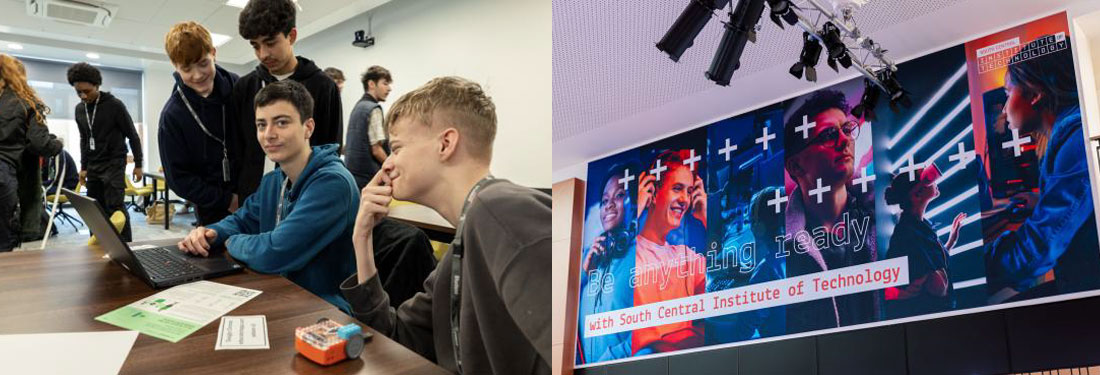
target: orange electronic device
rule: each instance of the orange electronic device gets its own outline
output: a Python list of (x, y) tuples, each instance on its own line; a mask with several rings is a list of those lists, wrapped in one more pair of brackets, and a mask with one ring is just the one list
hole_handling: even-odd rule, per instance
[(354, 359), (359, 357), (363, 350), (365, 341), (373, 335), (369, 332), (363, 332), (360, 326), (354, 324), (342, 325), (326, 318), (322, 318), (314, 325), (296, 328), (295, 337), (295, 349), (305, 357), (321, 365), (330, 365), (348, 359)]

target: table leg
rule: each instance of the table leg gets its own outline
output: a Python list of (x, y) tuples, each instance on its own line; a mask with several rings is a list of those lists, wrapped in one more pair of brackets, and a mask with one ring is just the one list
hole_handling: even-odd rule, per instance
[[(168, 230), (170, 226), (169, 199), (169, 191), (166, 185), (166, 189), (164, 189), (164, 199), (165, 221), (165, 230)], [(156, 185), (154, 182), (154, 186)]]

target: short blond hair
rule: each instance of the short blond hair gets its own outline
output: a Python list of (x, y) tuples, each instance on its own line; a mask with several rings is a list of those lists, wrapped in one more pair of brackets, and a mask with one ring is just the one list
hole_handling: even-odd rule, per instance
[(424, 85), (402, 96), (392, 105), (385, 122), (387, 134), (392, 132), (392, 127), (398, 120), (409, 117), (433, 128), (433, 116), (438, 114), (450, 120), (450, 125), (458, 129), (463, 138), (467, 140), (471, 156), (487, 161), (491, 160), (493, 143), (496, 133), (497, 121), (494, 103), (478, 83), (459, 77), (449, 76), (432, 79)]
[(209, 53), (213, 52), (214, 48), (210, 34), (206, 28), (194, 21), (188, 21), (174, 24), (165, 37), (165, 49), (168, 56), (173, 64), (183, 65), (194, 63), (199, 61)]

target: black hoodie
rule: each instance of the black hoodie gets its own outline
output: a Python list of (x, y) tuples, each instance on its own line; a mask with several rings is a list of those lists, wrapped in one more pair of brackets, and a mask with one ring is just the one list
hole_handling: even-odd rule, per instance
[[(255, 95), (266, 85), (277, 82), (277, 78), (270, 74), (265, 66), (260, 63), (255, 70), (240, 78), (234, 86), (233, 93), (233, 101), (240, 110), (235, 128), (237, 133), (236, 142), (238, 143), (236, 149), (239, 154), (237, 169), (240, 173), (237, 183), (237, 192), (241, 203), (257, 189), (263, 174), (263, 167), (265, 155), (256, 137), (254, 102)], [(288, 79), (294, 80), (304, 85), (314, 100), (314, 114), (315, 128), (310, 139), (311, 146), (336, 143), (342, 145), (343, 122), (342, 106), (339, 91), (334, 81), (324, 73), (311, 60), (297, 56), (298, 63), (294, 72)]]
[[(143, 163), (143, 154), (139, 137), (131, 117), (122, 101), (118, 99), (108, 92), (100, 91), (98, 100), (91, 103), (80, 102), (75, 109), (75, 119), (80, 134), (81, 170), (88, 170), (90, 165), (106, 166), (122, 161), (124, 166), (128, 152), (133, 154), (135, 166), (141, 167)], [(89, 139), (89, 129), (95, 143), (95, 150), (91, 149)], [(129, 139), (130, 149), (128, 150), (125, 143), (125, 139)], [(89, 118), (93, 122), (91, 130), (88, 123)]]
[(35, 112), (31, 111), (29, 106), (10, 89), (0, 89), (0, 161), (9, 164), (14, 171), (18, 168), (25, 149), (39, 156), (54, 156), (61, 150), (61, 142), (53, 135), (49, 133), (47, 127), (36, 120)]
[[(162, 164), (169, 189), (199, 207), (201, 225), (210, 224), (227, 215), (234, 188), (232, 181), (223, 181), (222, 161), (223, 157), (223, 145), (217, 140), (206, 134), (196, 121), (176, 90), (180, 89), (210, 134), (225, 141), (229, 149), (230, 164), (236, 159), (233, 139), (235, 132), (230, 131), (238, 114), (231, 98), (234, 83), (239, 79), (237, 75), (216, 65), (213, 91), (205, 98), (183, 83), (178, 73), (173, 73), (177, 85), (172, 86), (169, 98), (162, 110), (159, 122), (158, 139)], [(235, 171), (231, 171), (230, 178), (237, 176)]]

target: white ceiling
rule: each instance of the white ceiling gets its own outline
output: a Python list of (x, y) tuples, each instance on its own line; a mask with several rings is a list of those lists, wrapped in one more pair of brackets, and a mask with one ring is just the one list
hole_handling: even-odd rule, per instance
[[(80, 61), (88, 60), (84, 55), (88, 52), (96, 52), (102, 56), (100, 63), (126, 67), (143, 67), (152, 62), (167, 62), (163, 47), (164, 35), (174, 23), (191, 20), (201, 23), (212, 32), (233, 37), (230, 41), (218, 48), (218, 62), (239, 65), (248, 64), (256, 59), (247, 41), (241, 39), (238, 33), (237, 22), (241, 9), (226, 5), (224, 0), (106, 0), (108, 4), (118, 5), (118, 10), (109, 27), (101, 28), (54, 21), (27, 15), (25, 0), (0, 0), (0, 51), (22, 55)], [(390, 0), (298, 0), (301, 8), (297, 15), (298, 36), (300, 41), (327, 28), (385, 3)], [(8, 42), (18, 42), (26, 47), (21, 51), (13, 51), (7, 48)]]
[[(555, 181), (583, 173), (583, 163), (812, 90), (855, 77), (855, 70), (842, 70), (837, 74), (821, 63), (817, 83), (796, 80), (786, 72), (801, 51), (801, 30), (777, 28), (765, 15), (761, 20), (762, 29), (758, 32), (757, 43), (747, 46), (729, 87), (720, 87), (703, 77), (721, 37), (722, 24), (713, 18), (676, 64), (654, 46), (687, 4), (687, 0), (656, 0), (625, 5), (618, 1), (553, 1), (553, 164)], [(889, 50), (889, 56), (899, 62), (1068, 8), (1071, 17), (1100, 9), (1100, 0), (872, 0), (854, 15), (860, 29)]]

